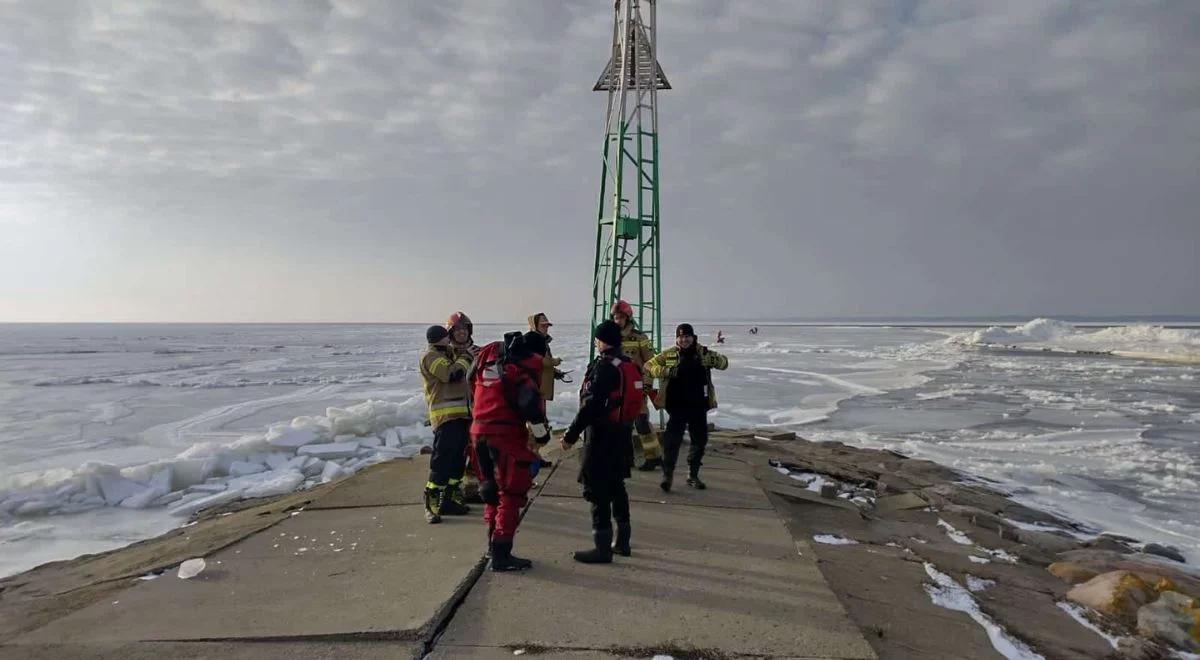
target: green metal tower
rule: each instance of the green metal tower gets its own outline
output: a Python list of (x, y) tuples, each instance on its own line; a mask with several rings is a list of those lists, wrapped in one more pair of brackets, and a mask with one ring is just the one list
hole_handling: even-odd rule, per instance
[(611, 305), (622, 297), (632, 305), (637, 326), (649, 335), (656, 350), (662, 350), (659, 165), (657, 91), (671, 88), (657, 60), (656, 0), (616, 0), (611, 58), (593, 89), (606, 92), (608, 96), (597, 226), (593, 290), (592, 327), (608, 316)]

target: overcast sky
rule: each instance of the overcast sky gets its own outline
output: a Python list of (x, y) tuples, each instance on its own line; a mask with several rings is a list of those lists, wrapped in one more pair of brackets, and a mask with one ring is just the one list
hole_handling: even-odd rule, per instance
[[(609, 57), (612, 0), (130, 1), (0, 0), (0, 321), (426, 321), (460, 308), (480, 320), (508, 321), (541, 309), (560, 319), (585, 319), (589, 307), (605, 96), (590, 89)], [(664, 298), (670, 318), (1061, 314), (1200, 314), (1200, 1), (940, 0), (663, 0), (659, 9), (659, 59), (675, 89), (660, 94)]]

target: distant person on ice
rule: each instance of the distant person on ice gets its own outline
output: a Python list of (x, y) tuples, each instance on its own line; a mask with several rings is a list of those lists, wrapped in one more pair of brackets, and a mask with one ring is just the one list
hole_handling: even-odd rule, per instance
[[(624, 300), (616, 300), (610, 311), (610, 318), (621, 330), (621, 352), (632, 360), (639, 369), (644, 369), (645, 362), (654, 356), (653, 346), (648, 337), (637, 328), (632, 318), (632, 306)], [(650, 424), (648, 407), (643, 395), (641, 411), (635, 422), (643, 463), (637, 468), (642, 471), (653, 471), (662, 465), (662, 449), (657, 436)], [(645, 384), (649, 384), (648, 377)]]
[(716, 343), (719, 344), (723, 344), (725, 340), (724, 336), (722, 331), (718, 330), (716, 337)]
[(467, 397), (466, 375), (472, 364), (472, 358), (468, 353), (451, 348), (449, 332), (441, 326), (434, 325), (428, 328), (426, 334), (428, 346), (419, 361), (419, 370), (424, 382), (424, 395), (427, 406), (428, 418), (434, 434), (433, 452), (430, 461), (430, 470), (424, 494), (425, 518), (430, 524), (441, 523), (441, 515), (464, 515), (470, 512), (464, 501), (462, 486), (469, 440), (470, 415)]
[(513, 543), (521, 513), (527, 503), (527, 497), (539, 457), (529, 446), (530, 433), (538, 446), (546, 444), (550, 437), (545, 414), (545, 406), (536, 381), (542, 370), (542, 358), (529, 350), (520, 331), (505, 334), (503, 342), (493, 342), (482, 348), (468, 376), (472, 394), (473, 417), (470, 429), (477, 465), (480, 497), (485, 502), (484, 519), (487, 530), (492, 572), (530, 569), (532, 562), (512, 554)]
[(688, 485), (699, 490), (707, 487), (698, 476), (708, 438), (707, 413), (718, 406), (711, 375), (712, 369), (725, 370), (729, 365), (726, 357), (699, 344), (692, 325), (684, 323), (678, 326), (676, 332), (676, 345), (651, 359), (646, 366), (646, 373), (660, 381), (657, 403), (668, 412), (667, 426), (663, 436), (664, 452), (661, 489), (668, 493), (672, 486), (674, 472), (685, 428), (691, 440), (688, 456), (689, 472)]
[[(605, 321), (596, 327), (594, 335), (597, 356), (589, 365), (581, 387), (579, 411), (562, 438), (563, 450), (568, 449), (586, 432), (578, 482), (582, 483), (584, 499), (590, 502), (594, 548), (575, 552), (574, 559), (583, 563), (611, 563), (613, 552), (629, 557), (631, 531), (629, 498), (623, 481), (630, 476), (633, 446), (631, 439), (632, 423), (640, 413), (643, 402), (642, 371), (621, 350), (622, 338), (620, 326), (611, 321)], [(617, 523), (615, 542), (613, 535), (613, 520)]]

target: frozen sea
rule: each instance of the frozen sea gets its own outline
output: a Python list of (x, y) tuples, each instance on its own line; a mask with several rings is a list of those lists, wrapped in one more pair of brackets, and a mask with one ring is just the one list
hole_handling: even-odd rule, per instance
[[(1200, 362), (1200, 330), (1149, 326), (1081, 327), (1043, 318), (1014, 328), (871, 327), (763, 325), (755, 336), (743, 325), (698, 324), (709, 345), (717, 329), (724, 330), (731, 368), (715, 376), (721, 405), (711, 418), (722, 427), (773, 426), (795, 430), (807, 438), (886, 448), (946, 464), (991, 481), (1020, 499), (1096, 527), (1177, 546), (1194, 562), (1200, 561)], [(0, 576), (50, 561), (113, 548), (165, 531), (184, 522), (165, 505), (131, 508), (89, 494), (86, 485), (105, 473), (148, 483), (157, 470), (206, 457), (255, 462), (267, 459), (258, 449), (268, 429), (309, 424), (369, 400), (392, 402), (386, 422), (409, 447), (429, 442), (429, 430), (420, 425), (420, 380), (416, 367), (425, 325), (22, 325), (0, 325)], [(578, 376), (586, 362), (586, 327), (559, 323), (552, 348)], [(561, 395), (549, 406), (552, 420), (562, 425), (574, 414), (574, 397)], [(477, 341), (488, 342), (513, 326), (477, 326)], [(347, 471), (369, 464), (373, 457), (340, 461)], [(204, 473), (210, 483), (229, 478)]]

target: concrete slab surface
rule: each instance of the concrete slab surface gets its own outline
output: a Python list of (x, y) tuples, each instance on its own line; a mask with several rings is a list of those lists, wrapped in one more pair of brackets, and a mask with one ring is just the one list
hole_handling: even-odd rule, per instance
[(845, 613), (811, 558), (797, 556), (796, 545), (774, 513), (679, 506), (638, 506), (634, 512), (634, 556), (608, 565), (582, 565), (573, 561), (570, 552), (591, 545), (587, 502), (572, 498), (540, 498), (528, 512), (517, 539), (517, 554), (535, 560), (534, 570), (521, 574), (484, 574), (458, 610), (439, 643), (453, 646), (514, 647), (533, 645), (566, 650), (592, 650), (616, 647), (673, 648), (715, 651), (731, 655), (746, 654), (846, 658), (874, 658), (872, 650)]
[[(626, 487), (632, 501), (638, 502), (731, 508), (770, 510), (771, 506), (758, 484), (745, 466), (738, 470), (704, 470), (700, 475), (708, 487), (704, 492), (693, 489), (684, 484), (688, 472), (684, 465), (682, 472), (677, 469), (672, 492), (664, 493), (660, 488), (661, 474), (657, 472), (640, 472), (635, 470), (631, 479), (626, 481)], [(561, 462), (551, 477), (546, 479), (540, 495), (559, 497), (581, 497), (581, 489), (576, 480), (579, 469), (578, 456), (572, 455)]]
[(394, 460), (374, 466), (336, 484), (331, 491), (310, 504), (307, 508), (314, 509), (381, 506), (422, 503), (423, 487), (427, 480), (429, 459), (428, 455), (419, 455), (410, 459)]
[(329, 641), (251, 642), (222, 641), (218, 642), (141, 642), (82, 644), (63, 644), (0, 646), (0, 660), (161, 660), (165, 658), (184, 660), (267, 660), (276, 659), (299, 660), (394, 660), (404, 658), (419, 658), (424, 650), (423, 644), (399, 641)]
[(17, 644), (82, 643), (137, 641), (220, 640), (354, 634), (387, 634), (399, 639), (418, 639), (436, 619), (481, 562), (482, 526), (475, 517), (431, 527), (423, 523), (421, 506), (405, 506), (349, 510), (305, 511), (271, 529), (207, 557), (208, 568), (196, 578), (181, 581), (172, 574), (140, 584), (114, 597), (73, 613), (16, 640)]

